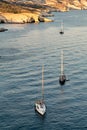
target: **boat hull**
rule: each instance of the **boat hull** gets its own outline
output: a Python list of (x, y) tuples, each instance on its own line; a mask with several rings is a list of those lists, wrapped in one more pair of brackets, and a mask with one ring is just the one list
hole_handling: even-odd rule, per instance
[(67, 76), (63, 75), (59, 77), (59, 83), (62, 85), (64, 85), (66, 81), (66, 77)]
[(60, 31), (60, 34), (64, 34), (64, 32), (62, 31)]
[(44, 103), (40, 102), (36, 102), (35, 105), (35, 109), (39, 114), (43, 116), (44, 114), (45, 116), (46, 111), (46, 107)]
[(1, 28), (0, 27), (0, 32), (3, 32), (8, 30), (9, 29)]

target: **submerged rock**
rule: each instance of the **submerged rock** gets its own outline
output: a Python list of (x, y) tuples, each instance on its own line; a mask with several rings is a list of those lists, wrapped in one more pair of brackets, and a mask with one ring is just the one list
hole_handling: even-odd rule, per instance
[(39, 16), (38, 19), (39, 22), (45, 22), (43, 17)]

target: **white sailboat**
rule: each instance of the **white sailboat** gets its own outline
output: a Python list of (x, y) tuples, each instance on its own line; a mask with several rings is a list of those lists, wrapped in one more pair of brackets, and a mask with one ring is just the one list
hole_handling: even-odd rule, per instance
[(44, 78), (43, 74), (44, 70), (44, 65), (42, 68), (42, 99), (41, 100), (37, 100), (35, 104), (35, 110), (40, 114), (43, 116), (46, 112), (46, 106), (44, 100)]
[(61, 52), (61, 75), (59, 77), (59, 82), (62, 86), (65, 82), (66, 80), (66, 77), (64, 73), (64, 58), (63, 49)]
[(61, 28), (59, 33), (62, 34), (64, 34), (64, 25), (62, 21), (61, 24)]

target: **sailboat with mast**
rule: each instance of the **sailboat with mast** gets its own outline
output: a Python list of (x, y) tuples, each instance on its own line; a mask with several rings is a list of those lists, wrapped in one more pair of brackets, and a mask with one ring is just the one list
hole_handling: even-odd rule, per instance
[(42, 99), (36, 101), (35, 104), (35, 110), (40, 114), (43, 116), (46, 112), (46, 107), (44, 99), (44, 77), (43, 72), (44, 74), (44, 65), (42, 68)]
[(63, 50), (61, 50), (61, 75), (59, 77), (59, 83), (62, 85), (64, 85), (66, 80), (66, 77), (64, 73), (64, 57)]
[(62, 20), (61, 24), (61, 28), (59, 33), (62, 34), (64, 34), (64, 25)]

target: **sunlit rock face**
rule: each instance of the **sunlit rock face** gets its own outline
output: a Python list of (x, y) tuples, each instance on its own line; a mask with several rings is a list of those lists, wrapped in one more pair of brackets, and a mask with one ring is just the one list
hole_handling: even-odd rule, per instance
[(18, 14), (8, 13), (2, 13), (0, 16), (0, 23), (20, 23), (18, 24), (23, 23), (23, 24), (26, 23), (33, 23), (46, 22), (51, 22), (53, 21), (44, 17), (42, 17), (36, 14), (31, 14), (33, 13), (29, 14), (31, 13), (22, 13)]
[(68, 11), (70, 9), (87, 9), (87, 0), (3, 0), (5, 1), (12, 2), (21, 3), (30, 4), (28, 3), (33, 4), (44, 5), (42, 6), (46, 5), (47, 7), (47, 5), (54, 8), (59, 10), (60, 11)]
[(64, 11), (65, 10), (66, 11), (70, 9), (87, 9), (87, 0), (45, 0), (46, 4), (51, 6), (55, 6), (54, 7), (59, 9), (60, 11)]
[(54, 5), (58, 4), (58, 1), (56, 0), (45, 0), (45, 3), (49, 5)]

